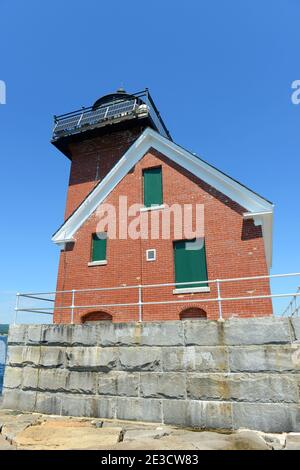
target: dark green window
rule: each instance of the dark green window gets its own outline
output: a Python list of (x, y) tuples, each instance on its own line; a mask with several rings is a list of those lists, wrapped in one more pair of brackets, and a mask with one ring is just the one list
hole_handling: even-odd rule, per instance
[(156, 168), (151, 168), (143, 170), (143, 176), (144, 198), (144, 206), (149, 207), (153, 205), (160, 205), (163, 203), (162, 182), (162, 167), (154, 167)]
[(92, 261), (102, 261), (106, 260), (107, 237), (107, 233), (94, 233), (92, 236)]
[[(174, 254), (175, 276), (175, 282), (178, 283), (184, 282), (207, 281), (207, 275), (206, 256), (204, 239), (196, 239), (198, 240), (184, 241), (178, 241), (174, 242)], [(207, 287), (208, 283), (203, 283), (199, 284), (195, 283), (196, 284), (176, 285), (177, 289), (183, 288), (202, 287)]]

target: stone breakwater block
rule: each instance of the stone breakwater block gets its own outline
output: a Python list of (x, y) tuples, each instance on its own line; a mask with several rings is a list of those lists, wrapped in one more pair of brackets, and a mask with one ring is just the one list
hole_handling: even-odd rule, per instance
[(13, 366), (18, 366), (23, 367), (27, 365), (30, 365), (34, 367), (60, 367), (64, 366), (66, 359), (66, 352), (65, 348), (40, 346), (8, 346), (8, 359), (7, 364)]
[(71, 371), (64, 369), (42, 369), (40, 370), (28, 367), (24, 369), (23, 382), (23, 389), (36, 389), (40, 391), (80, 393), (87, 394), (92, 394), (96, 392), (97, 374), (93, 372), (89, 372), (83, 371), (84, 372)]
[(27, 331), (27, 337), (26, 344), (29, 345), (41, 345), (43, 340), (43, 333), (44, 325), (29, 325)]
[(10, 409), (22, 411), (31, 411), (29, 412), (35, 411), (36, 396), (36, 392), (32, 392), (30, 391), (26, 392), (21, 390), (13, 389), (4, 389), (3, 392), (4, 397), (3, 401), (2, 408), (6, 409)]
[(291, 347), (291, 360), (295, 371), (299, 372), (300, 370), (300, 344), (296, 343), (293, 343)]
[(224, 344), (231, 345), (248, 345), (271, 344), (284, 344), (292, 342), (290, 331), (289, 319), (285, 318), (264, 317), (262, 318), (230, 319), (226, 321), (222, 324), (224, 329)]
[(162, 404), (163, 406), (163, 422), (166, 424), (172, 424), (202, 429), (232, 429), (232, 404), (225, 402), (201, 401), (167, 400), (163, 400)]
[(114, 398), (108, 398), (92, 396), (84, 396), (60, 393), (48, 394), (43, 392), (37, 393), (36, 410), (41, 413), (59, 415), (83, 417), (90, 417), (99, 418), (114, 419), (116, 414), (116, 402)]
[(140, 344), (141, 338), (141, 324), (136, 322), (128, 323), (118, 323), (104, 322), (98, 325), (98, 345), (105, 347), (114, 346), (135, 346)]
[(113, 372), (98, 374), (98, 391), (99, 395), (126, 396), (138, 397), (139, 379), (139, 373), (130, 373), (119, 371), (117, 372)]
[(235, 403), (232, 403), (233, 415), (233, 425), (234, 429), (243, 428), (254, 429), (272, 433), (291, 432), (300, 432), (300, 406), (292, 404), (254, 403)]
[[(229, 366), (231, 372), (281, 372), (288, 371), (293, 372), (295, 369), (292, 359), (291, 347), (282, 345), (269, 345), (265, 346), (259, 346), (229, 347)], [(298, 353), (298, 348), (294, 352), (296, 358)]]
[(228, 371), (228, 355), (226, 347), (212, 347), (208, 346), (204, 347), (196, 346), (190, 346), (185, 348), (177, 347), (164, 348), (162, 358), (164, 371), (186, 371), (217, 372)]
[(184, 339), (183, 322), (179, 321), (174, 322), (166, 322), (154, 323), (156, 322), (143, 323), (141, 326), (141, 338), (140, 345), (157, 346), (175, 346), (184, 345)]
[(300, 341), (300, 317), (296, 318), (290, 318), (291, 323), (292, 327), (295, 337), (296, 341)]
[(119, 349), (119, 353), (120, 369), (128, 371), (157, 371), (161, 370), (162, 354), (161, 348), (155, 347), (141, 347), (137, 350), (136, 348), (132, 348), (121, 347)]
[(222, 324), (215, 321), (185, 321), (181, 323), (183, 323), (185, 338), (185, 345), (188, 346), (198, 345), (199, 346), (217, 346), (223, 344), (223, 329)]
[(67, 349), (67, 357), (68, 359), (67, 366), (69, 369), (80, 370), (84, 370), (107, 371), (117, 367), (118, 361), (118, 348), (84, 347), (75, 347)]
[(72, 344), (73, 332), (75, 325), (67, 325), (63, 324), (61, 325), (43, 325), (42, 338), (42, 342), (49, 345), (56, 345), (63, 346), (61, 345), (67, 346)]
[(162, 419), (161, 408), (161, 401), (153, 399), (133, 398), (117, 398), (117, 414), (116, 418), (123, 420), (133, 420), (140, 421), (155, 422), (160, 423)]
[(3, 383), (4, 388), (13, 389), (17, 389), (21, 387), (22, 383), (22, 376), (23, 376), (22, 372), (22, 368), (8, 367), (6, 367), (5, 370), (4, 381), (4, 385)]
[(9, 330), (8, 340), (8, 344), (25, 344), (27, 340), (27, 336), (28, 326), (26, 325), (10, 325)]
[(151, 372), (149, 373), (141, 373), (140, 378), (140, 392), (142, 397), (149, 398), (177, 398), (181, 399), (185, 398), (186, 391), (185, 377), (185, 373), (155, 373)]
[(276, 402), (299, 403), (299, 394), (297, 381), (296, 377), (292, 375), (272, 374), (242, 374), (236, 373), (232, 374), (221, 374), (216, 373), (212, 374), (187, 374), (187, 397), (194, 400), (212, 400), (258, 402)]

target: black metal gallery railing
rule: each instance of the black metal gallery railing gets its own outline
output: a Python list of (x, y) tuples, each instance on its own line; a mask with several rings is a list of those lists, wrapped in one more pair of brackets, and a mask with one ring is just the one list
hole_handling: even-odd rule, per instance
[(153, 101), (148, 89), (142, 90), (144, 91), (129, 95), (124, 93), (110, 102), (106, 102), (99, 106), (93, 106), (74, 111), (69, 113), (54, 117), (53, 141), (54, 140), (88, 130), (96, 127), (103, 123), (130, 116), (137, 117), (149, 117), (157, 131), (165, 137), (171, 140), (171, 137)]

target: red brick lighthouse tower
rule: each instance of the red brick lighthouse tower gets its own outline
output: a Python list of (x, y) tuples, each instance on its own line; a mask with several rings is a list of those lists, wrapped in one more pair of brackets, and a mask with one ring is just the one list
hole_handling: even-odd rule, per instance
[[(52, 142), (71, 162), (71, 167), (64, 222), (54, 235), (52, 240), (61, 247), (54, 321), (66, 323), (106, 320), (119, 321), (142, 320), (147, 321), (192, 318), (218, 318), (221, 308), (215, 300), (218, 296), (216, 283), (210, 280), (268, 275), (272, 256), (272, 224), (273, 204), (173, 142), (169, 133), (147, 89), (140, 93), (128, 94), (123, 90), (101, 97), (90, 107), (56, 117)], [(136, 212), (143, 218), (154, 214), (159, 219), (169, 216), (175, 203), (178, 207), (202, 205), (204, 209), (205, 220), (204, 233), (200, 240), (192, 240), (184, 234), (176, 234), (173, 212), (170, 218), (170, 236), (152, 236), (151, 227), (140, 237), (125, 236), (120, 229), (120, 217), (116, 222), (116, 237), (98, 226), (98, 209), (108, 203), (119, 215), (125, 196), (127, 207), (139, 206)], [(250, 300), (228, 301), (222, 307), (223, 317), (268, 315), (272, 313), (271, 301), (266, 298), (254, 302)], [(268, 280), (263, 279), (242, 285), (224, 284), (223, 297), (246, 296), (250, 290), (262, 294), (269, 294)], [(164, 286), (139, 289), (134, 286), (152, 286), (158, 284)], [(190, 241), (196, 241), (195, 249), (189, 250)]]

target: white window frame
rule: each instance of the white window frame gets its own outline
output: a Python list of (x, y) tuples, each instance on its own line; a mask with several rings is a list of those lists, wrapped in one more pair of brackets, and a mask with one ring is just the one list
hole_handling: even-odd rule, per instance
[[(146, 261), (151, 262), (156, 261), (156, 249), (147, 249), (146, 252)], [(150, 252), (154, 253), (154, 257), (153, 258), (149, 258), (149, 254)]]

